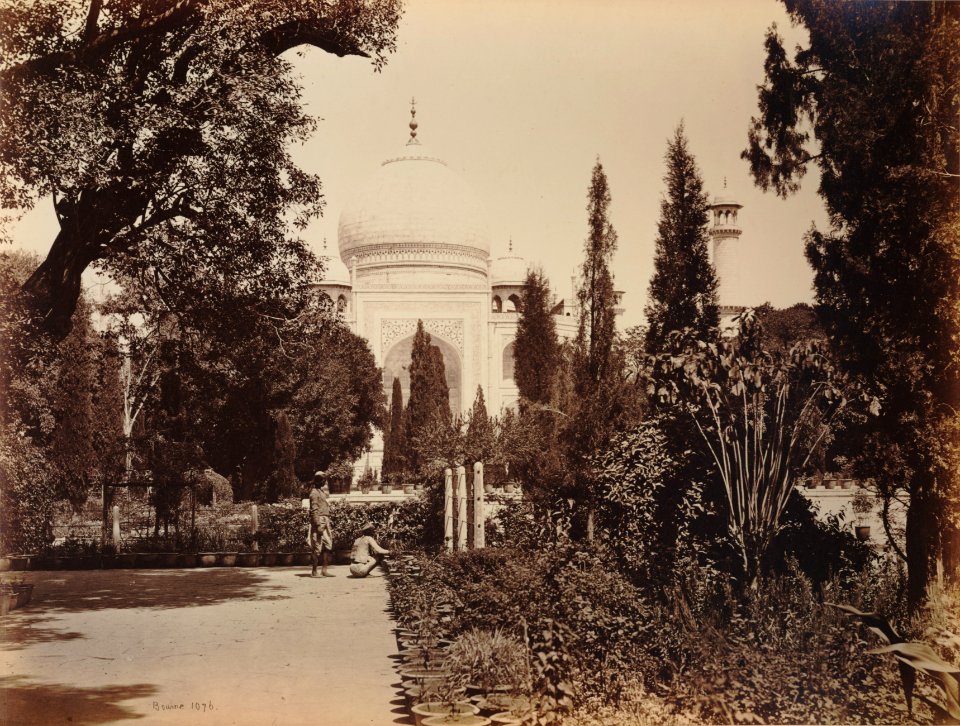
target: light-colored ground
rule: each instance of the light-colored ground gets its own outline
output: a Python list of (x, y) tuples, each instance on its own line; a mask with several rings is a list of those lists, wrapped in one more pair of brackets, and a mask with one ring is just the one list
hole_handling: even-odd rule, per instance
[(98, 724), (131, 722), (193, 726), (247, 725), (376, 726), (407, 723), (394, 666), (396, 649), (384, 578), (350, 579), (346, 567), (331, 567), (336, 578), (306, 578), (309, 567), (83, 571), (23, 573), (35, 586), (32, 604), (0, 618), (0, 724)]

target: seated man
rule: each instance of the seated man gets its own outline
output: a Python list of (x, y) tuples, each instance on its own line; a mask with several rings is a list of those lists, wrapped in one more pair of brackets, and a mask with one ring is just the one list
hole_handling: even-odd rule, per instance
[(388, 555), (390, 550), (382, 548), (376, 541), (372, 535), (375, 528), (373, 524), (368, 522), (362, 527), (361, 536), (354, 541), (351, 553), (351, 559), (350, 572), (352, 576), (360, 578), (365, 577), (374, 569), (379, 562), (379, 556)]

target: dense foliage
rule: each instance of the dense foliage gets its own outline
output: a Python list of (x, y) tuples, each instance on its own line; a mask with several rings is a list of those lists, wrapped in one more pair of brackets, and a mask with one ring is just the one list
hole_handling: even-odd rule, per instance
[(759, 89), (759, 116), (751, 120), (747, 158), (757, 184), (785, 196), (795, 190), (810, 163), (820, 171), (819, 191), (830, 215), (830, 229), (810, 231), (806, 253), (814, 269), (818, 312), (844, 367), (871, 382), (883, 399), (881, 416), (867, 424), (870, 431), (857, 462), (861, 476), (873, 478), (886, 498), (908, 497), (907, 545), (912, 603), (919, 604), (936, 562), (943, 557), (950, 573), (957, 565), (957, 473), (960, 469), (960, 326), (960, 239), (956, 221), (960, 207), (956, 184), (960, 169), (960, 98), (955, 81), (960, 73), (960, 6), (954, 3), (830, 3), (817, 0), (784, 0), (792, 20), (806, 28), (810, 40), (791, 57), (775, 27), (767, 35), (766, 81)]

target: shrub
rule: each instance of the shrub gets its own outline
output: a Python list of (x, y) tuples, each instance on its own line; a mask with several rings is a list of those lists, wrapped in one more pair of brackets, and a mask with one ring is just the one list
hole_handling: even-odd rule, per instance
[(11, 429), (0, 432), (0, 550), (10, 553), (36, 553), (42, 551), (52, 540), (53, 488), (52, 472), (49, 465), (38, 449), (26, 438)]

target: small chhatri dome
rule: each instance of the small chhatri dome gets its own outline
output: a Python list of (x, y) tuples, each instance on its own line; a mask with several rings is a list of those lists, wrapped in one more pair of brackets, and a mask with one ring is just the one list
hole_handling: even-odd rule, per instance
[(359, 265), (391, 266), (398, 264), (408, 265), (420, 263), (443, 264), (436, 255), (460, 259), (457, 264), (484, 271), (489, 253), (483, 209), (472, 189), (442, 160), (431, 155), (417, 136), (416, 110), (412, 106), (409, 139), (398, 156), (387, 159), (343, 208), (339, 221), (338, 239), (341, 260), (357, 256)]
[(525, 283), (529, 266), (525, 259), (513, 253), (512, 237), (508, 245), (508, 254), (494, 259), (490, 267), (490, 280), (492, 287), (509, 286), (513, 287), (521, 286)]
[(334, 257), (327, 254), (327, 240), (325, 236), (323, 243), (323, 253), (320, 257), (324, 266), (324, 274), (321, 285), (338, 285), (351, 286), (351, 280), (349, 270), (339, 257)]
[(720, 195), (716, 195), (711, 206), (730, 206), (740, 208), (744, 206), (738, 202), (733, 194), (728, 191), (727, 186), (727, 178), (724, 176), (723, 189)]

